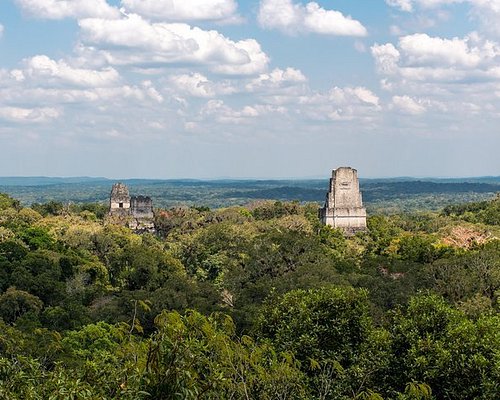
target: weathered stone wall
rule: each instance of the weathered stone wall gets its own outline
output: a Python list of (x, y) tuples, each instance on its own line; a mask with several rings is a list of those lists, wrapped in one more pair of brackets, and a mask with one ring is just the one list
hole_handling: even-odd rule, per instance
[(366, 210), (363, 206), (362, 201), (362, 197), (359, 188), (359, 182), (357, 174), (357, 170), (349, 167), (341, 167), (332, 171), (332, 177), (330, 180), (330, 188), (326, 198), (325, 205), (320, 211), (319, 215), (322, 223), (337, 228), (343, 229), (346, 233), (351, 234), (361, 230), (366, 230)]
[(122, 183), (116, 183), (113, 186), (110, 196), (109, 222), (116, 224), (127, 226), (138, 233), (149, 232), (153, 233), (155, 231), (154, 222), (153, 202), (151, 198), (146, 196), (136, 196), (130, 197), (128, 187)]
[(129, 191), (126, 185), (122, 183), (117, 183), (113, 185), (110, 195), (110, 215), (123, 215), (128, 214), (130, 207), (130, 198)]
[(131, 213), (134, 217), (139, 218), (154, 218), (153, 209), (153, 203), (151, 198), (147, 196), (133, 196), (130, 203), (131, 207)]

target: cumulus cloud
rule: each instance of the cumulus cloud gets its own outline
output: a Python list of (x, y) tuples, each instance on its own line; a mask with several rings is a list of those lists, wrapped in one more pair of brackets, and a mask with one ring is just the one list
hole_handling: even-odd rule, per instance
[(250, 91), (255, 91), (263, 89), (266, 90), (273, 90), (295, 86), (307, 82), (307, 78), (305, 76), (300, 70), (288, 67), (285, 70), (277, 68), (268, 73), (261, 74), (246, 85), (246, 89)]
[(387, 74), (391, 74), (395, 73), (398, 69), (398, 62), (400, 58), (400, 53), (392, 43), (389, 43), (381, 45), (376, 44), (371, 47), (371, 51), (376, 63), (377, 69), (382, 73)]
[(401, 38), (399, 45), (403, 53), (407, 55), (408, 64), (413, 65), (420, 65), (457, 66), (467, 68), (477, 67), (481, 63), (486, 62), (490, 59), (494, 58), (500, 54), (500, 48), (494, 43), (490, 41), (485, 41), (479, 44), (480, 39), (476, 36), (468, 36), (462, 39), (459, 38), (445, 39), (437, 37), (431, 37), (426, 34), (416, 34), (407, 36)]
[(379, 104), (380, 100), (378, 96), (370, 90), (364, 87), (340, 87), (336, 86), (332, 88), (324, 91), (311, 91), (308, 87), (302, 95), (294, 96), (290, 96), (290, 101), (297, 104), (301, 107), (309, 108), (309, 111), (315, 114), (323, 109), (330, 109), (341, 110), (341, 114), (351, 117), (357, 116), (362, 117), (363, 114), (381, 110)]
[(24, 60), (25, 68), (23, 72), (18, 70), (14, 72), (18, 80), (22, 80), (27, 77), (38, 80), (43, 84), (52, 84), (56, 83), (73, 85), (85, 87), (102, 87), (114, 85), (120, 80), (120, 76), (116, 70), (110, 67), (104, 68), (100, 70), (95, 70), (78, 68), (74, 68), (69, 65), (63, 60), (56, 61), (51, 59), (44, 54)]
[(488, 31), (496, 34), (500, 34), (500, 26), (498, 22), (500, 18), (500, 0), (386, 0), (386, 3), (391, 6), (406, 12), (415, 12), (419, 9), (426, 11), (433, 10), (440, 7), (448, 6), (454, 4), (468, 4), (471, 8), (471, 15), (476, 18), (484, 31)]
[(498, 63), (500, 59), (500, 47), (497, 43), (483, 38), (474, 33), (463, 38), (456, 38), (448, 39), (436, 37), (431, 37), (426, 34), (417, 34), (405, 36), (400, 38), (397, 49), (393, 44), (389, 43), (382, 45), (375, 44), (371, 49), (378, 70), (382, 75), (397, 76), (408, 80), (448, 82), (461, 81), (473, 82), (473, 81), (498, 80)]
[(144, 81), (137, 85), (124, 84), (121, 77), (115, 69), (108, 67), (96, 70), (72, 67), (66, 60), (55, 61), (45, 55), (39, 55), (23, 60), (20, 68), (9, 70), (0, 70), (0, 98), (5, 103), (30, 105), (34, 107), (41, 104), (57, 106), (74, 103), (100, 103), (105, 104), (111, 101), (115, 103), (133, 101), (143, 102), (149, 100), (155, 103), (163, 102), (163, 97), (149, 80)]
[(411, 0), (386, 0), (387, 4), (393, 7), (397, 7), (403, 11), (409, 12), (413, 11), (413, 1)]
[(379, 100), (378, 96), (368, 89), (364, 87), (349, 87), (341, 88), (336, 86), (325, 93), (318, 92), (308, 96), (304, 96), (300, 98), (300, 103), (305, 104), (313, 104), (328, 103), (340, 106), (345, 106), (362, 105), (379, 107)]
[(118, 18), (120, 14), (119, 10), (111, 6), (104, 0), (15, 0), (16, 4), (25, 12), (31, 16), (38, 18), (51, 19), (62, 19), (70, 17), (75, 18), (97, 17), (106, 18)]
[(227, 21), (229, 22), (238, 20), (237, 9), (237, 4), (235, 0), (122, 0), (122, 5), (129, 11), (153, 19), (160, 19), (164, 21), (197, 21), (204, 20)]
[(231, 40), (214, 30), (205, 30), (182, 23), (152, 23), (135, 14), (131, 14), (124, 18), (116, 20), (109, 20), (97, 18), (79, 20), (83, 41), (91, 46), (85, 49), (87, 59), (102, 59), (113, 65), (133, 65), (143, 68), (155, 68), (171, 64), (187, 64), (208, 66), (213, 71), (224, 74), (243, 75), (250, 75), (259, 73), (265, 70), (269, 61), (268, 57), (262, 50), (259, 43), (253, 39), (240, 40), (236, 42)]
[(226, 124), (232, 124), (249, 123), (254, 119), (272, 113), (285, 113), (285, 109), (282, 107), (278, 107), (267, 105), (250, 105), (244, 106), (239, 110), (227, 105), (221, 100), (209, 100), (202, 108), (200, 112), (200, 116), (205, 118), (212, 117), (218, 122)]
[(291, 0), (261, 0), (258, 15), (258, 21), (263, 28), (270, 29), (276, 29), (288, 34), (293, 34), (307, 32), (329, 35), (350, 36), (367, 36), (367, 29), (358, 21), (335, 10), (327, 10), (323, 8), (316, 2), (309, 2), (305, 6), (299, 3), (295, 3)]
[(479, 22), (484, 31), (500, 36), (500, 0), (475, 0), (473, 3), (473, 14)]
[(391, 6), (401, 9), (402, 11), (411, 12), (415, 11), (416, 8), (429, 9), (455, 4), (465, 3), (469, 4), (475, 8), (499, 12), (500, 10), (500, 4), (498, 0), (386, 0), (386, 3)]
[(391, 107), (403, 113), (413, 115), (417, 115), (425, 113), (426, 107), (418, 101), (406, 95), (402, 96), (393, 96), (392, 100)]
[[(343, 123), (356, 120), (362, 122), (364, 127), (369, 128), (380, 118), (382, 109), (378, 96), (370, 90), (364, 87), (335, 87), (322, 91), (314, 91), (308, 86), (306, 77), (298, 70), (288, 68), (283, 70), (277, 69), (249, 81), (244, 88), (251, 93), (237, 92), (240, 100), (245, 99), (245, 104), (238, 106), (232, 105), (230, 101), (214, 98), (208, 101), (198, 109), (186, 106), (183, 115), (185, 129), (193, 133), (220, 132), (216, 127), (221, 124), (230, 124), (238, 128), (255, 126), (265, 121), (266, 127), (277, 126), (298, 126), (305, 123), (309, 126), (321, 126), (327, 123)], [(289, 85), (295, 88), (292, 92), (284, 89)], [(207, 91), (204, 87), (201, 94), (205, 95)]]
[(4, 99), (14, 102), (29, 101), (41, 104), (46, 103), (58, 105), (62, 105), (75, 103), (82, 104), (93, 104), (97, 107), (106, 106), (112, 101), (114, 105), (122, 104), (128, 107), (143, 103), (148, 100), (155, 103), (163, 103), (163, 97), (155, 88), (133, 85), (124, 85), (108, 88), (102, 88), (84, 89), (80, 90), (63, 88), (57, 89), (55, 88), (27, 87), (20, 89), (16, 92), (9, 90), (0, 91)]
[(198, 73), (187, 74), (175, 75), (169, 78), (169, 81), (172, 87), (182, 94), (194, 97), (206, 98), (213, 97), (217, 95), (223, 95), (235, 93), (236, 89), (230, 82), (214, 82), (208, 79), (205, 75)]
[(309, 119), (317, 121), (350, 121), (356, 119), (363, 120), (366, 122), (371, 121), (378, 117), (381, 110), (379, 97), (370, 90), (364, 87), (338, 87), (336, 86), (324, 92), (314, 92), (298, 96), (296, 112), (306, 115)]
[(11, 122), (26, 123), (44, 123), (58, 118), (61, 116), (61, 112), (54, 108), (45, 107), (37, 108), (5, 107), (0, 107), (0, 118)]
[(474, 32), (462, 38), (448, 38), (432, 37), (426, 34), (417, 34), (401, 37), (396, 45), (390, 43), (373, 45), (371, 50), (378, 72), (381, 76), (381, 87), (394, 94), (388, 108), (407, 115), (417, 115), (425, 113), (433, 113), (442, 117), (446, 115), (472, 115), (472, 110), (482, 108), (486, 114), (492, 115), (499, 98), (495, 93), (500, 84), (500, 45)]
[(474, 4), (483, 2), (496, 1), (498, 0), (386, 0), (386, 3), (390, 6), (398, 8), (403, 11), (408, 12), (413, 12), (416, 7), (427, 9), (437, 8), (437, 7), (459, 3), (463, 3), (468, 2)]

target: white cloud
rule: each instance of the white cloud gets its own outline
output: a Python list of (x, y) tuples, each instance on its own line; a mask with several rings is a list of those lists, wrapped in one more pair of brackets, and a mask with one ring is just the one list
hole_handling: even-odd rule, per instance
[(498, 43), (487, 40), (474, 33), (462, 38), (447, 39), (420, 34), (409, 35), (400, 38), (397, 49), (393, 44), (389, 43), (382, 45), (375, 44), (371, 49), (379, 72), (387, 76), (398, 76), (407, 80), (448, 82), (498, 80), (498, 64), (500, 60), (500, 47)]
[(473, 14), (479, 22), (484, 31), (500, 36), (500, 0), (470, 0), (474, 2), (473, 3)]
[(485, 117), (494, 117), (494, 110), (500, 98), (494, 94), (500, 85), (500, 45), (474, 32), (462, 38), (450, 38), (431, 37), (425, 34), (408, 35), (401, 38), (396, 46), (390, 43), (381, 45), (375, 44), (371, 49), (378, 72), (381, 76), (381, 88), (394, 94), (388, 108), (407, 115), (432, 114), (437, 118), (446, 118), (450, 119), (473, 115), (472, 110), (479, 108), (484, 109)]
[(415, 115), (419, 115), (425, 113), (426, 109), (424, 105), (412, 98), (406, 95), (402, 96), (393, 96), (392, 101), (391, 107), (392, 107), (401, 112), (406, 114)]
[(498, 47), (493, 43), (489, 41), (482, 43), (474, 43), (479, 39), (475, 36), (469, 36), (462, 39), (457, 38), (449, 39), (445, 39), (437, 37), (431, 37), (426, 34), (415, 34), (400, 38), (399, 46), (403, 52), (407, 57), (408, 64), (413, 65), (430, 65), (447, 66), (456, 65), (461, 67), (470, 68), (476, 67), (483, 61), (496, 57), (500, 52)]
[(143, 68), (156, 68), (170, 64), (178, 63), (208, 66), (213, 71), (224, 74), (245, 75), (257, 74), (265, 70), (269, 61), (268, 57), (262, 50), (259, 43), (252, 39), (241, 40), (236, 42), (231, 40), (214, 30), (208, 31), (182, 23), (150, 23), (138, 15), (130, 14), (125, 18), (117, 20), (110, 20), (94, 18), (79, 21), (84, 42), (91, 45), (82, 50), (89, 63), (96, 59), (102, 59), (113, 65), (133, 65)]
[(6, 106), (8, 107), (0, 107), (0, 118), (8, 121), (22, 123), (44, 123), (58, 118), (61, 116), (61, 112), (54, 108), (45, 107), (37, 108), (30, 108), (12, 107)]
[(69, 17), (76, 18), (96, 17), (107, 18), (117, 18), (121, 15), (117, 9), (111, 6), (104, 0), (15, 0), (22, 10), (32, 16), (37, 18), (56, 19), (61, 19)]
[(279, 106), (265, 105), (257, 104), (244, 106), (239, 109), (235, 109), (227, 105), (221, 100), (209, 100), (200, 110), (198, 122), (208, 119), (213, 119), (219, 123), (228, 124), (247, 124), (260, 117), (271, 114), (286, 114), (286, 108)]
[(238, 19), (237, 13), (237, 3), (233, 0), (122, 0), (122, 5), (128, 10), (146, 17), (154, 19), (160, 19), (164, 21), (193, 21), (206, 20), (229, 21)]
[(212, 97), (218, 95), (233, 94), (237, 89), (228, 82), (216, 83), (210, 80), (205, 76), (199, 73), (187, 74), (177, 75), (170, 77), (169, 81), (174, 88), (182, 94), (189, 95), (189, 96), (205, 98)]
[(163, 97), (154, 86), (153, 82), (148, 80), (147, 81), (143, 81), (141, 85), (146, 96), (155, 101), (158, 103), (162, 103), (164, 99)]
[[(386, 0), (386, 3), (390, 6), (398, 8), (403, 11), (408, 12), (413, 12), (415, 9), (415, 7), (418, 7), (426, 9), (430, 9), (452, 4), (468, 2), (473, 3), (478, 3), (484, 1), (482, 0)], [(484, 0), (487, 1), (491, 0)], [(497, 1), (493, 0), (491, 1)]]
[(303, 32), (308, 32), (329, 35), (354, 36), (367, 36), (367, 29), (358, 21), (349, 16), (344, 16), (341, 12), (333, 10), (327, 10), (321, 7), (315, 2), (310, 2), (305, 5), (295, 3), (291, 0), (261, 0), (258, 15), (258, 21), (263, 28), (272, 29), (277, 29), (288, 34), (295, 34)]
[(372, 121), (380, 115), (379, 97), (368, 89), (363, 87), (334, 87), (326, 92), (315, 92), (299, 97), (298, 101), (299, 107), (297, 111), (305, 114), (308, 118), (318, 121), (351, 121), (356, 119), (368, 121)]
[(85, 87), (102, 87), (114, 85), (120, 80), (120, 76), (116, 70), (110, 67), (99, 70), (95, 70), (78, 68), (74, 68), (69, 65), (63, 60), (55, 61), (44, 55), (39, 55), (24, 61), (25, 67), (24, 71), (17, 70), (18, 80), (22, 80), (20, 73), (24, 77), (38, 80), (43, 84), (52, 84), (56, 83), (73, 85)]
[(2, 38), (4, 31), (4, 27), (1, 23), (0, 25), (0, 39)]
[(353, 94), (356, 96), (363, 102), (370, 105), (377, 106), (379, 105), (379, 98), (371, 91), (365, 88), (361, 87), (357, 87), (353, 89), (352, 90)]
[(399, 8), (403, 11), (409, 12), (413, 11), (413, 1), (411, 0), (386, 0), (386, 3), (391, 6)]
[(381, 45), (375, 44), (371, 47), (371, 51), (376, 63), (377, 69), (381, 72), (385, 74), (392, 74), (398, 71), (398, 64), (400, 57), (400, 53), (392, 43), (386, 43), (388, 44)]
[(471, 15), (477, 19), (483, 30), (497, 34), (500, 34), (500, 25), (498, 22), (500, 19), (500, 0), (386, 0), (387, 4), (406, 12), (415, 12), (419, 9), (426, 11), (430, 11), (435, 12), (435, 9), (438, 8), (455, 4), (468, 4), (471, 8)]
[(101, 104), (108, 105), (110, 101), (115, 105), (122, 104), (126, 106), (151, 100), (154, 104), (163, 102), (163, 96), (153, 87), (142, 84), (141, 86), (127, 85), (113, 87), (81, 89), (65, 88), (45, 88), (33, 83), (28, 85), (0, 89), (0, 96), (4, 102), (17, 103), (43, 104), (62, 105), (76, 103), (80, 104), (84, 103), (97, 105)]
[(111, 100), (115, 104), (134, 101), (143, 102), (150, 99), (153, 103), (163, 103), (163, 97), (149, 80), (144, 81), (137, 85), (124, 84), (117, 71), (109, 67), (98, 70), (75, 68), (71, 66), (64, 60), (55, 61), (44, 55), (39, 55), (25, 60), (21, 64), (21, 68), (9, 70), (0, 70), (0, 98), (4, 103), (29, 105), (31, 107), (42, 105), (61, 105), (75, 103), (97, 103), (108, 104)]
[[(380, 119), (382, 110), (378, 96), (368, 89), (363, 87), (334, 87), (325, 91), (311, 91), (306, 82), (306, 78), (300, 71), (288, 68), (284, 70), (275, 70), (268, 74), (263, 74), (257, 79), (251, 80), (245, 87), (251, 93), (238, 92), (239, 99), (246, 99), (246, 104), (236, 107), (229, 102), (218, 99), (211, 99), (197, 110), (191, 106), (186, 106), (182, 115), (185, 129), (194, 133), (216, 132), (223, 134), (217, 127), (218, 124), (229, 124), (239, 129), (243, 127), (282, 127), (287, 126), (287, 131), (293, 127), (305, 124), (310, 127), (315, 126), (322, 126), (326, 123), (342, 123), (356, 120), (362, 122), (364, 127), (370, 128), (376, 120)], [(300, 86), (295, 87), (295, 91), (283, 90), (288, 85), (294, 85), (293, 81)], [(201, 88), (203, 96), (208, 92), (205, 88)]]
[(261, 74), (246, 85), (247, 90), (254, 91), (261, 89), (270, 90), (268, 89), (274, 90), (280, 88), (286, 88), (307, 82), (307, 79), (303, 73), (299, 70), (289, 67), (284, 70), (277, 68), (268, 73)]

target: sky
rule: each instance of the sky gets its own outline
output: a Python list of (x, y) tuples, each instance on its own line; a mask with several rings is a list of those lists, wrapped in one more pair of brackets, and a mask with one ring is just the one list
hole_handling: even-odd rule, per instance
[(361, 177), (425, 176), (446, 177), (500, 175), (500, 0), (327, 0), (314, 2), (289, 0), (0, 0), (0, 176), (102, 176), (112, 178), (289, 178), (326, 177), (338, 166), (353, 166)]

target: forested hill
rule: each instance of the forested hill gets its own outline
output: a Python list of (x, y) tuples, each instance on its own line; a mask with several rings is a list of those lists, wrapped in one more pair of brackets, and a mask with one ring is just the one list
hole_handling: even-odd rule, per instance
[(139, 235), (106, 219), (106, 205), (92, 203), (64, 205), (53, 201), (25, 208), (17, 199), (0, 193), (0, 400), (77, 399), (89, 400), (204, 399), (320, 400), (335, 399), (405, 400), (497, 399), (500, 391), (500, 199), (451, 205), (437, 212), (370, 214), (367, 231), (350, 237), (319, 223), (316, 203), (264, 201), (212, 210), (206, 207), (187, 207), (156, 210), (157, 235)]
[[(242, 205), (260, 199), (307, 202), (323, 202), (328, 188), (328, 179), (295, 180), (158, 180), (131, 179), (123, 181), (130, 187), (132, 193), (150, 195), (158, 207), (168, 207), (182, 205), (201, 205), (215, 208), (233, 205)], [(419, 180), (408, 178), (399, 178), (368, 180), (362, 179), (361, 184), (364, 200), (370, 211), (384, 211), (393, 212), (423, 209), (438, 209), (450, 204), (489, 199), (500, 191), (500, 177), (486, 177), (462, 179), (433, 179)], [(64, 203), (106, 202), (112, 185), (114, 181), (103, 178), (54, 178), (32, 177), (30, 178), (0, 178), (0, 191), (7, 193), (19, 200), (25, 205), (36, 203), (43, 203), (52, 200)]]

